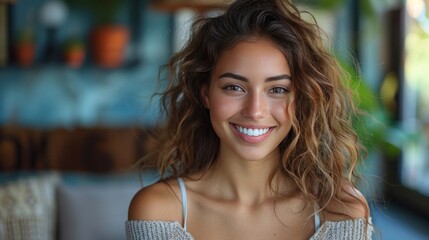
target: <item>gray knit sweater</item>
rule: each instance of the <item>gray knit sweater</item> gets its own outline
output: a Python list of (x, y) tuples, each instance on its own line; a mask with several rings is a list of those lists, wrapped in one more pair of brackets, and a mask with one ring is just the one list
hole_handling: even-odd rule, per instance
[[(182, 226), (177, 222), (155, 221), (126, 221), (126, 232), (127, 240), (194, 240), (190, 233), (186, 232)], [(324, 239), (335, 240), (366, 240), (371, 239), (373, 228), (370, 224), (367, 225), (365, 219), (356, 219), (352, 220), (333, 222), (327, 221), (320, 226), (320, 227), (310, 239), (311, 240), (320, 240)]]

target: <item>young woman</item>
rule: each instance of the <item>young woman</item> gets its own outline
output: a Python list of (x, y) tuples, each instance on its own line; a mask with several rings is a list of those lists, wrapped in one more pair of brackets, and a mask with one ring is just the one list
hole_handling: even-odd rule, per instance
[(154, 161), (143, 160), (142, 167), (157, 167), (162, 177), (160, 181), (137, 192), (130, 205), (126, 230), (128, 239), (366, 239), (371, 239), (372, 227), (366, 199), (353, 187), (354, 170), (360, 157), (361, 149), (350, 122), (355, 111), (350, 91), (342, 83), (345, 77), (336, 61), (324, 47), (319, 26), (303, 21), (299, 12), (289, 1), (273, 0), (236, 0), (222, 16), (196, 20), (189, 41), (182, 51), (173, 56), (169, 63), (169, 82), (162, 96), (167, 122), (156, 149)]

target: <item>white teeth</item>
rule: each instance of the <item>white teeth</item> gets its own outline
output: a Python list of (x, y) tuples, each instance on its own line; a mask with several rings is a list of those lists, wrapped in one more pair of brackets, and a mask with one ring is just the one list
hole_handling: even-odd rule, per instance
[(240, 126), (236, 126), (236, 128), (239, 132), (249, 136), (254, 136), (256, 137), (264, 134), (268, 132), (269, 130), (269, 128), (257, 129), (250, 129), (244, 128)]

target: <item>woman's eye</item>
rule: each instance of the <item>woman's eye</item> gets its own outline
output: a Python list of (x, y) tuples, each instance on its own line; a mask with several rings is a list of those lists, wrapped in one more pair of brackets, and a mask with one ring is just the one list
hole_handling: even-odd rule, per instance
[(226, 90), (235, 91), (244, 92), (243, 88), (239, 87), (241, 86), (235, 85), (230, 85), (226, 86), (222, 89)]
[(269, 92), (271, 93), (280, 94), (286, 93), (289, 91), (285, 88), (281, 87), (276, 87), (272, 88)]

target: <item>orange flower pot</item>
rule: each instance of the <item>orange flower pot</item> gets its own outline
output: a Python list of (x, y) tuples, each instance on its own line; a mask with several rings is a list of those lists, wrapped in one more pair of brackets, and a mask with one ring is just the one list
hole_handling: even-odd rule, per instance
[(84, 49), (74, 48), (76, 49), (71, 49), (65, 52), (64, 55), (64, 59), (67, 65), (72, 68), (77, 68), (81, 67), (84, 61), (85, 57), (85, 51)]
[(98, 65), (102, 67), (109, 68), (115, 68), (119, 67), (123, 64), (125, 51), (129, 40), (129, 30), (127, 27), (115, 25), (116, 26), (103, 26), (95, 28), (92, 32), (90, 36), (91, 46), (91, 52), (94, 62)]
[(18, 43), (15, 47), (15, 57), (17, 64), (24, 67), (28, 67), (32, 65), (34, 63), (35, 53), (35, 44), (31, 42), (21, 42), (23, 43)]

